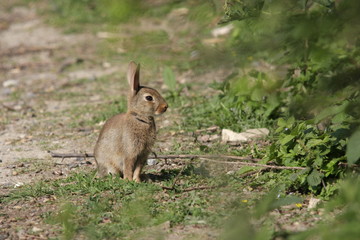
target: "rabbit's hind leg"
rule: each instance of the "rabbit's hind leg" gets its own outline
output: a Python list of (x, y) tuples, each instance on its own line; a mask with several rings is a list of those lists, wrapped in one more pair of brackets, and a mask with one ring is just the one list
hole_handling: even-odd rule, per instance
[(139, 183), (140, 181), (141, 183), (141, 172), (144, 165), (144, 163), (142, 162), (140, 163), (138, 163), (134, 171), (133, 178), (133, 180)]
[(124, 165), (124, 178), (125, 180), (129, 180), (129, 181), (133, 180), (134, 169), (136, 160), (136, 158), (127, 158), (126, 160), (125, 158)]

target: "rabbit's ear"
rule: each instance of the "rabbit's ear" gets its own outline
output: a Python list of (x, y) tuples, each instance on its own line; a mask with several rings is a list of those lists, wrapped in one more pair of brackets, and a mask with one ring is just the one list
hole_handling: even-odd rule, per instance
[(136, 64), (136, 63), (132, 61), (129, 63), (127, 75), (128, 83), (129, 83), (132, 94), (132, 95), (136, 95), (140, 88), (140, 64)]

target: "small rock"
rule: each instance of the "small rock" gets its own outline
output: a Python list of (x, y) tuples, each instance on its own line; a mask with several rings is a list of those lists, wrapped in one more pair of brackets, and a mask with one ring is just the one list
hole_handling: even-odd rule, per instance
[(18, 80), (10, 79), (11, 80), (7, 80), (3, 82), (3, 87), (5, 88), (18, 85)]
[(110, 68), (111, 66), (112, 65), (108, 62), (103, 62), (103, 64), (102, 64), (104, 68)]
[(19, 182), (15, 184), (14, 187), (15, 188), (25, 185), (23, 184), (25, 183)]
[(213, 37), (217, 37), (229, 34), (234, 27), (232, 24), (230, 24), (228, 25), (216, 28), (211, 31), (211, 33)]
[(147, 165), (152, 166), (157, 164), (157, 160), (155, 159), (148, 159), (147, 161)]
[(245, 142), (254, 139), (262, 137), (269, 135), (269, 130), (266, 128), (260, 128), (256, 129), (249, 129), (244, 132), (238, 133), (228, 129), (223, 129), (222, 132), (222, 141), (223, 143), (230, 142)]
[(13, 171), (12, 174), (13, 176), (17, 176), (19, 173), (17, 171)]
[(312, 198), (309, 200), (308, 209), (313, 209), (317, 207), (321, 201), (320, 199)]
[(32, 228), (32, 232), (34, 232), (34, 233), (43, 231), (44, 230), (35, 226)]

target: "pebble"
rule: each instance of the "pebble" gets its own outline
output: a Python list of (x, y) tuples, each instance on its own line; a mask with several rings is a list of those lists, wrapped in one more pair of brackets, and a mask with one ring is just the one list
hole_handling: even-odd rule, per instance
[(32, 230), (34, 233), (43, 231), (44, 230), (35, 226), (32, 228)]
[(3, 85), (4, 89), (5, 88), (18, 85), (18, 80), (10, 79), (5, 81), (4, 81), (2, 85)]
[(157, 164), (157, 160), (155, 159), (148, 159), (147, 161), (147, 165), (152, 166)]
[(249, 129), (244, 132), (238, 133), (228, 129), (223, 129), (222, 132), (222, 141), (223, 143), (230, 142), (246, 142), (250, 140), (266, 136), (270, 135), (269, 134), (269, 130), (266, 128), (259, 128), (257, 129)]

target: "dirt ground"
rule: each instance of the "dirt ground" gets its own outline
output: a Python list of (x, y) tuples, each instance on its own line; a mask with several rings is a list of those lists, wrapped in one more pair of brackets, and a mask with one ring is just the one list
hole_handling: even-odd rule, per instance
[[(85, 152), (92, 153), (100, 126), (92, 128), (70, 128), (71, 120), (65, 113), (75, 106), (82, 108), (89, 104), (98, 105), (105, 101), (100, 95), (90, 94), (86, 100), (81, 99), (77, 100), (58, 97), (59, 93), (93, 92), (96, 87), (92, 80), (117, 73), (125, 75), (127, 63), (112, 66), (108, 63), (98, 59), (95, 52), (99, 39), (96, 35), (83, 33), (79, 34), (63, 34), (60, 30), (46, 24), (44, 19), (37, 14), (35, 9), (21, 6), (12, 8), (10, 12), (4, 10), (12, 4), (8, 2), (0, 12), (0, 153), (0, 194), (4, 196), (12, 189), (23, 185), (41, 180), (50, 181), (54, 179), (66, 177), (71, 171), (80, 171), (84, 169), (95, 169), (94, 159), (55, 159), (51, 157), (49, 151), (72, 153), (73, 152)], [(14, 202), (0, 208), (0, 239), (46, 239), (57, 236), (56, 230), (48, 231), (50, 227), (43, 223), (42, 214), (56, 210), (54, 205), (44, 204), (53, 200), (47, 197), (43, 197), (24, 202)], [(205, 236), (211, 233), (205, 233), (201, 228), (188, 226), (180, 228), (169, 235), (169, 239), (179, 239), (179, 235), (196, 234)], [(162, 149), (167, 150), (166, 133), (159, 140)], [(78, 87), (76, 82), (82, 79), (90, 79), (89, 85)], [(170, 124), (169, 117), (165, 117), (160, 121), (160, 127)], [(70, 69), (80, 61), (83, 67), (79, 70)], [(109, 94), (118, 95), (120, 87), (114, 90), (108, 90)], [(148, 23), (144, 22), (144, 28), (149, 28)]]
[[(69, 107), (69, 102), (63, 100), (55, 101), (50, 96), (64, 86), (79, 78), (87, 77), (95, 77), (112, 73), (119, 69), (111, 68), (97, 68), (93, 66), (83, 70), (62, 74), (61, 69), (76, 58), (83, 57), (91, 54), (97, 39), (87, 34), (69, 35), (64, 35), (60, 31), (45, 24), (41, 18), (36, 14), (35, 9), (30, 9), (23, 7), (14, 7), (10, 13), (4, 12), (0, 13), (3, 23), (0, 34), (0, 54), (1, 58), (0, 73), (0, 82), (2, 86), (0, 93), (1, 110), (0, 155), (1, 162), (0, 169), (0, 186), (5, 187), (17, 186), (43, 178), (47, 178), (57, 173), (65, 175), (67, 170), (60, 165), (56, 165), (54, 161), (46, 150), (45, 141), (50, 141), (49, 143), (67, 151), (83, 150), (91, 151), (93, 139), (81, 138), (70, 140), (64, 136), (78, 134), (69, 131), (66, 125), (68, 119), (60, 114)], [(69, 164), (67, 161), (61, 164)]]

